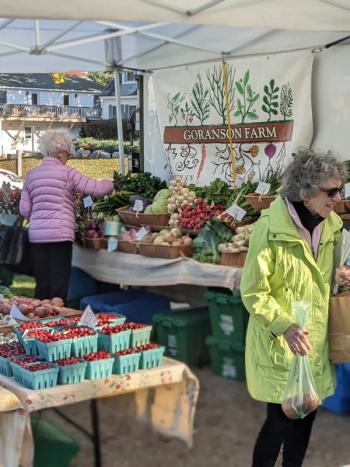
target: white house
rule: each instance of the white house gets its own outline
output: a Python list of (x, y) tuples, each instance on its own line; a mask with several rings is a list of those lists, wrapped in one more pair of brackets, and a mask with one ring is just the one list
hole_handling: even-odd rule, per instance
[[(123, 117), (130, 118), (134, 112), (139, 106), (139, 99), (137, 82), (134, 73), (130, 72), (123, 72), (120, 74), (121, 78), (121, 84), (120, 88), (122, 109)], [(100, 97), (101, 101), (102, 115), (102, 119), (116, 119), (116, 110), (115, 91), (114, 80), (112, 80), (102, 93)]]
[(103, 90), (97, 83), (85, 76), (74, 75), (66, 76), (62, 84), (56, 84), (50, 74), (0, 74), (0, 153), (4, 155), (13, 153), (18, 149), (30, 152), (38, 152), (38, 140), (42, 132), (50, 128), (67, 127), (74, 135), (78, 136), (81, 125), (88, 119), (101, 119), (101, 110), (99, 96)]

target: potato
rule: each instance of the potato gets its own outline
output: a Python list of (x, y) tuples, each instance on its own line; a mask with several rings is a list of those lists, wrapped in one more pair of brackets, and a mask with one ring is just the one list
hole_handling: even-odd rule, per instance
[(44, 317), (48, 316), (48, 311), (47, 307), (43, 306), (40, 306), (35, 308), (34, 314), (40, 318), (44, 318)]
[(58, 307), (62, 307), (64, 306), (64, 302), (63, 302), (62, 298), (58, 297), (54, 297), (51, 301), (52, 305)]

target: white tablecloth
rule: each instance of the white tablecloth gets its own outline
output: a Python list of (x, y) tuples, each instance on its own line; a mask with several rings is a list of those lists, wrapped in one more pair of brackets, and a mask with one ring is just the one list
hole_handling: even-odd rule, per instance
[(239, 288), (241, 269), (239, 268), (200, 263), (192, 259), (183, 257), (171, 260), (158, 258), (149, 258), (141, 255), (116, 252), (110, 253), (106, 250), (94, 250), (81, 247), (75, 244), (73, 250), (73, 259), (72, 264), (86, 272), (94, 278), (101, 281), (132, 286), (165, 286), (179, 284), (189, 284), (208, 287), (223, 287), (233, 290)]
[[(27, 425), (29, 413), (38, 410), (61, 406), (92, 399), (114, 396), (129, 393), (135, 393), (135, 401), (137, 417), (149, 423), (156, 430), (166, 435), (179, 438), (186, 442), (188, 446), (192, 446), (194, 417), (199, 391), (199, 382), (185, 364), (168, 358), (164, 358), (162, 367), (146, 370), (142, 370), (124, 375), (115, 375), (97, 380), (87, 380), (78, 384), (62, 385), (47, 389), (34, 391), (26, 388), (17, 383), (14, 379), (0, 375), (0, 385), (14, 396), (17, 403), (16, 409), (21, 408), (23, 417), (18, 424), (15, 418), (16, 413), (13, 409), (13, 400), (0, 405), (0, 417), (2, 412), (8, 416), (7, 422), (11, 422), (12, 431), (11, 435), (12, 443), (18, 447), (22, 445), (22, 453), (21, 466), (26, 467), (32, 466), (33, 442), (31, 431)], [(0, 467), (18, 467), (13, 463), (0, 463)], [(154, 391), (154, 397), (150, 399), (148, 391)], [(4, 437), (0, 446), (4, 444)]]

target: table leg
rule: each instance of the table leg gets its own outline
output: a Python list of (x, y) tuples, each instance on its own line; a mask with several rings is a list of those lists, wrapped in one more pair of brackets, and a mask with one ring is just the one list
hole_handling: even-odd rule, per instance
[(91, 420), (93, 433), (92, 436), (94, 447), (95, 467), (102, 467), (101, 453), (100, 444), (100, 435), (99, 424), (98, 409), (97, 400), (92, 398), (91, 403)]

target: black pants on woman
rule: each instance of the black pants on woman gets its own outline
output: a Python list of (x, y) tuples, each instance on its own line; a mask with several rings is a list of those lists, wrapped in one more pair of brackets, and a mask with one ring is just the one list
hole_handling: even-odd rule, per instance
[(71, 269), (72, 251), (72, 242), (68, 241), (63, 242), (45, 243), (32, 243), (31, 248), (33, 267), (33, 273), (36, 281), (35, 298), (42, 299), (51, 299), (55, 297), (61, 297), (66, 304), (68, 290), (70, 273)]
[(281, 446), (283, 445), (283, 467), (301, 467), (307, 449), (312, 427), (316, 414), (316, 410), (303, 419), (291, 420), (283, 412), (280, 404), (267, 403), (267, 418), (258, 436), (254, 450), (252, 467), (274, 467), (280, 451)]

